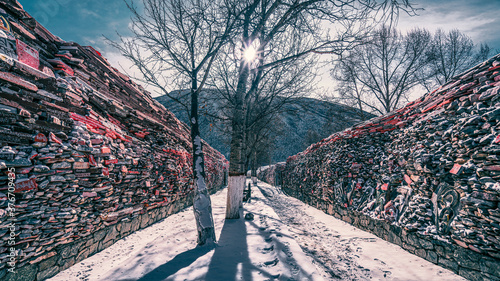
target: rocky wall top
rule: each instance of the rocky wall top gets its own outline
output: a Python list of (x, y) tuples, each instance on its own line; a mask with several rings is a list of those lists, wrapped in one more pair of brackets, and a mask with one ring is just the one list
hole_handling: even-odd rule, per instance
[[(7, 263), (14, 252), (16, 268), (28, 263), (34, 263), (56, 254), (52, 250), (57, 246), (67, 244), (89, 235), (102, 228), (129, 219), (154, 208), (167, 205), (192, 193), (192, 149), (188, 127), (178, 120), (139, 85), (110, 65), (104, 57), (92, 47), (64, 41), (50, 33), (26, 12), (17, 1), (0, 0), (0, 227), (0, 269), (14, 266)], [(222, 186), (227, 162), (223, 155), (204, 143), (208, 187), (212, 189)]]
[(445, 85), (400, 109), (357, 125), (342, 132), (336, 133), (318, 143), (311, 145), (307, 150), (289, 158), (283, 170), (283, 186), (299, 194), (306, 194), (345, 208), (355, 210), (399, 226), (410, 232), (415, 231), (495, 258), (500, 260), (500, 94), (500, 54), (456, 77)]

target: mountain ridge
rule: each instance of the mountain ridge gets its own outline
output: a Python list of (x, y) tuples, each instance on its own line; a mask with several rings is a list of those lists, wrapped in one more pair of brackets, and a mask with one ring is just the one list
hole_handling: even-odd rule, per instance
[[(276, 162), (285, 161), (287, 157), (302, 151), (312, 144), (334, 133), (361, 122), (359, 110), (348, 106), (310, 97), (290, 98), (290, 102), (286, 103), (277, 115), (274, 126), (279, 129), (273, 129), (274, 138), (269, 145), (270, 162)], [(221, 109), (225, 107), (224, 101), (212, 95), (216, 90), (208, 89), (200, 92), (200, 126), (202, 137), (213, 147), (227, 157), (229, 156), (229, 139), (228, 134), (230, 127), (227, 121), (217, 120), (216, 116), (223, 118)], [(154, 98), (172, 112), (182, 122), (188, 123), (189, 118), (186, 110), (184, 110), (176, 103), (165, 95)], [(374, 115), (363, 111), (364, 116), (371, 119)], [(187, 101), (187, 94), (183, 99)]]

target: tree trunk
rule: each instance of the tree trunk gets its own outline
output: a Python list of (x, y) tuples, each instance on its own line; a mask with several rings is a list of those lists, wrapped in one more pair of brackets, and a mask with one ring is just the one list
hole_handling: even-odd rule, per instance
[(245, 62), (242, 59), (240, 66), (240, 73), (235, 96), (235, 107), (233, 112), (232, 125), (232, 137), (230, 147), (229, 181), (227, 198), (226, 215), (226, 219), (239, 219), (239, 209), (242, 205), (243, 193), (245, 182), (245, 169), (244, 144), (245, 132), (244, 123), (245, 119), (244, 100), (246, 89), (247, 80), (249, 76), (249, 69)]
[(257, 185), (257, 155), (256, 151), (253, 151), (252, 156), (251, 173), (251, 175), (252, 181), (254, 185)]
[(201, 138), (199, 130), (198, 113), (198, 98), (197, 83), (195, 79), (193, 79), (191, 93), (191, 137), (193, 148), (193, 172), (195, 192), (193, 206), (197, 229), (198, 234), (197, 241), (198, 245), (211, 244), (215, 243), (216, 239), (212, 214), (211, 202), (205, 180), (204, 156)]

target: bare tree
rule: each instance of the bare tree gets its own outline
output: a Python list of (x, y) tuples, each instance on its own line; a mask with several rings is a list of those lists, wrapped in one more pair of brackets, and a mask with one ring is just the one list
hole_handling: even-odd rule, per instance
[[(215, 66), (216, 71), (213, 78), (213, 84), (219, 94), (215, 99), (221, 98), (226, 101), (226, 119), (230, 128), (233, 123), (235, 117), (243, 120), (243, 133), (244, 139), (241, 145), (241, 159), (243, 166), (240, 177), (235, 178), (244, 182), (244, 174), (250, 163), (255, 163), (252, 159), (252, 155), (256, 155), (258, 149), (271, 133), (275, 117), (280, 113), (282, 108), (293, 98), (301, 96), (311, 92), (310, 87), (315, 77), (315, 59), (300, 56), (265, 68), (259, 69), (265, 59), (262, 55), (258, 54), (256, 61), (248, 62), (252, 65), (249, 70), (249, 82), (252, 86), (248, 89), (243, 98), (244, 116), (235, 115), (234, 110), (236, 106), (236, 89), (239, 77), (239, 56), (234, 54), (238, 44), (234, 42), (227, 47), (227, 51), (222, 53)], [(281, 51), (286, 50), (285, 43), (279, 49), (276, 42), (274, 48)], [(233, 211), (238, 214), (238, 210), (240, 206), (235, 205)], [(271, 59), (276, 55), (271, 53), (266, 59)], [(239, 199), (227, 201), (237, 203)], [(236, 192), (234, 196), (239, 196), (241, 192)], [(228, 211), (232, 209), (227, 207)]]
[(272, 160), (272, 155), (275, 148), (275, 142), (277, 137), (284, 134), (283, 127), (283, 122), (277, 116), (270, 117), (266, 120), (262, 120), (263, 124), (255, 127), (255, 129), (248, 131), (247, 142), (247, 165), (250, 169), (253, 183), (256, 184), (257, 176), (257, 170), (259, 166), (266, 165)]
[[(246, 99), (245, 138), (246, 153), (245, 158), (247, 167), (252, 163), (251, 169), (252, 177), (256, 178), (256, 168), (257, 156), (265, 144), (277, 136), (278, 132), (276, 124), (279, 123), (278, 116), (286, 110), (286, 105), (295, 102), (298, 98), (303, 97), (313, 92), (314, 88), (313, 83), (317, 75), (316, 70), (316, 61), (314, 58), (300, 57), (295, 59), (276, 65), (265, 70), (258, 87), (253, 94)], [(259, 79), (255, 75), (254, 79)]]
[[(366, 1), (342, 0), (338, 1), (306, 0), (285, 1), (275, 0), (249, 0), (238, 2), (239, 10), (244, 11), (240, 18), (241, 24), (239, 45), (243, 53), (236, 61), (238, 65), (238, 78), (233, 87), (234, 91), (231, 124), (232, 129), (230, 158), (228, 196), (226, 214), (226, 219), (239, 218), (239, 208), (241, 204), (245, 178), (245, 127), (246, 107), (249, 97), (253, 95), (261, 82), (266, 69), (312, 53), (330, 53), (339, 54), (344, 50), (357, 44), (360, 40), (370, 29), (374, 20), (384, 18), (388, 15), (393, 16), (400, 8), (412, 11), (408, 1)], [(325, 21), (334, 24), (333, 30), (328, 31), (322, 28)], [(248, 53), (254, 53), (258, 56), (255, 60), (249, 59)], [(251, 69), (257, 70), (252, 73)]]
[(414, 29), (403, 35), (395, 29), (384, 25), (374, 33), (370, 40), (351, 51), (337, 62), (333, 71), (333, 77), (339, 81), (339, 92), (342, 98), (354, 102), (361, 111), (367, 109), (382, 114), (392, 111), (408, 99), (409, 90), (420, 83), (421, 79), (418, 74), (424, 71), (428, 63), (426, 52), (430, 46), (431, 38), (430, 33), (423, 29)]
[(488, 59), (491, 50), (487, 44), (481, 44), (477, 50), (474, 43), (470, 37), (456, 29), (452, 30), (447, 33), (438, 28), (432, 39), (432, 43), (428, 52), (429, 62), (427, 73), (421, 77), (421, 83), (429, 92), (451, 80), (455, 76), (459, 74), (478, 63)]
[[(132, 30), (135, 36), (131, 39), (122, 38), (121, 44), (115, 44), (125, 56), (131, 59), (141, 72), (146, 82), (158, 88), (160, 92), (169, 95), (166, 85), (172, 82), (182, 89), (185, 84), (189, 85), (191, 98), (190, 115), (194, 156), (193, 168), (198, 192), (194, 202), (199, 234), (199, 243), (203, 244), (208, 237), (215, 240), (210, 209), (210, 200), (205, 192), (202, 150), (197, 118), (199, 93), (209, 75), (210, 69), (217, 55), (236, 24), (238, 33), (236, 43), (241, 52), (235, 60), (237, 64), (236, 78), (232, 93), (231, 131), (230, 175), (226, 218), (238, 218), (244, 184), (245, 158), (246, 107), (250, 98), (255, 95), (267, 70), (281, 65), (312, 53), (324, 53), (337, 54), (358, 44), (360, 40), (372, 27), (374, 22), (396, 15), (401, 9), (411, 13), (413, 11), (407, 0), (293, 0), (288, 1), (274, 0), (246, 0), (242, 1), (222, 0), (184, 0), (143, 0), (144, 10), (143, 16), (131, 1), (128, 5), (134, 16)], [(249, 59), (248, 53), (252, 46), (257, 56), (256, 60)], [(333, 23), (332, 28), (328, 30), (323, 28), (325, 22)], [(179, 98), (170, 94), (173, 100)], [(287, 46), (281, 48), (275, 46)]]
[(369, 105), (375, 104), (373, 100), (367, 86), (366, 86), (356, 78), (355, 71), (356, 64), (355, 59), (348, 59), (350, 55), (347, 55), (346, 58), (338, 62), (331, 73), (334, 79), (336, 79), (338, 84), (337, 89), (338, 96), (332, 96), (327, 93), (322, 95), (321, 98), (326, 101), (337, 102), (344, 104), (351, 107), (359, 109), (357, 112), (361, 120), (366, 120), (367, 116), (365, 110), (374, 111), (371, 110)]
[(475, 49), (474, 44), (469, 37), (457, 30), (446, 33), (440, 29), (432, 36), (428, 30), (422, 29), (415, 29), (403, 35), (394, 28), (384, 26), (376, 31), (369, 41), (351, 51), (335, 64), (332, 75), (338, 82), (338, 100), (348, 105), (357, 107), (361, 113), (365, 110), (381, 114), (389, 112), (400, 106), (407, 101), (411, 89), (419, 84), (429, 92), (448, 81), (455, 76), (476, 64), (488, 58), (490, 51), (488, 45), (481, 44), (478, 50)]
[[(198, 234), (198, 245), (211, 244), (216, 241), (210, 199), (205, 181), (205, 172), (202, 142), (199, 131), (198, 112), (198, 96), (208, 78), (213, 63), (221, 47), (227, 42), (235, 23), (234, 11), (222, 0), (143, 0), (141, 10), (132, 1), (126, 3), (133, 15), (131, 30), (134, 36), (130, 38), (121, 37), (121, 42), (109, 42), (120, 51), (126, 58), (130, 59), (143, 75), (143, 80), (174, 100), (190, 109), (191, 138), (193, 149), (193, 172), (195, 196), (193, 204)], [(180, 89), (189, 88), (190, 104), (183, 103), (182, 96), (170, 94), (168, 85), (174, 84)]]

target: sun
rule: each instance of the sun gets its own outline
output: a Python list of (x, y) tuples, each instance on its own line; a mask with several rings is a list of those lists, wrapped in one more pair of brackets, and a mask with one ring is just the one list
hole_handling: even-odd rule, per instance
[(251, 45), (249, 45), (244, 51), (244, 57), (247, 62), (252, 62), (256, 57), (256, 52), (255, 48)]

